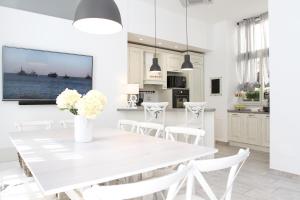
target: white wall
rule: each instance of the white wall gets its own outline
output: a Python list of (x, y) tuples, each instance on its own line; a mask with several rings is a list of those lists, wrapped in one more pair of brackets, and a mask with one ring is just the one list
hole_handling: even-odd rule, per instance
[[(185, 19), (185, 10), (182, 6), (182, 12), (178, 13), (171, 12), (168, 10), (161, 8), (157, 8), (157, 37), (161, 39), (186, 44)], [(128, 28), (129, 32), (135, 33), (152, 37), (154, 37), (154, 6), (144, 1), (136, 0), (129, 0), (129, 4), (128, 7), (131, 12), (128, 13)], [(189, 32), (189, 40), (190, 45), (203, 48), (204, 49), (210, 49), (210, 41), (209, 37), (211, 29), (211, 25), (204, 22), (199, 19), (189, 18), (188, 26)], [(159, 6), (159, 0), (158, 3)]]
[[(118, 114), (115, 109), (119, 103), (120, 96), (121, 82), (125, 80), (127, 68), (127, 32), (123, 32), (112, 36), (93, 36), (79, 32), (72, 27), (72, 22), (66, 20), (35, 14), (7, 8), (0, 7), (0, 22), (1, 26), (0, 37), (0, 46), (5, 45), (57, 51), (90, 55), (94, 56), (94, 88), (99, 90), (108, 96), (109, 102), (104, 112), (97, 121), (97, 125), (110, 126), (115, 125)], [(64, 118), (71, 118), (72, 116), (66, 113), (61, 112), (54, 106), (18, 106), (16, 102), (0, 102), (1, 122), (0, 148), (12, 147), (8, 139), (7, 133), (14, 130), (13, 124), (17, 121), (34, 120), (53, 119), (57, 121)], [(120, 3), (121, 10), (126, 9), (126, 3)], [(0, 81), (1, 94), (2, 92), (2, 81)], [(124, 16), (125, 22), (126, 25), (126, 16)]]
[[(0, 46), (5, 45), (46, 50), (90, 55), (94, 56), (94, 88), (99, 90), (108, 96), (108, 104), (104, 112), (96, 121), (96, 126), (111, 127), (115, 127), (118, 119), (127, 117), (115, 110), (122, 102), (122, 85), (126, 83), (127, 71), (127, 33), (129, 24), (130, 32), (152, 36), (153, 32), (153, 13), (149, 11), (154, 8), (149, 4), (138, 3), (140, 0), (116, 0), (122, 15), (124, 28), (124, 32), (109, 36), (95, 36), (79, 32), (73, 28), (71, 21), (2, 7), (0, 7)], [(59, 111), (55, 106), (20, 106), (15, 102), (0, 102), (1, 123), (0, 142), (0, 160), (8, 159), (14, 154), (12, 145), (9, 140), (7, 133), (14, 130), (13, 123), (19, 121), (53, 119), (56, 121), (67, 118), (73, 118), (70, 114)], [(184, 28), (184, 18), (163, 9), (159, 9), (159, 14), (163, 20), (160, 24), (159, 33), (159, 37), (177, 42), (184, 42), (184, 31), (179, 31)], [(206, 41), (207, 31), (202, 23), (192, 20), (191, 25), (196, 28), (191, 35), (191, 44), (203, 48), (207, 48), (208, 42)], [(0, 92), (2, 95), (2, 80), (0, 80)], [(174, 22), (174, 18), (179, 21)]]
[[(205, 98), (208, 103), (210, 107), (216, 108), (215, 119), (216, 117), (215, 126), (215, 134), (216, 140), (226, 142), (228, 141), (227, 130), (227, 109), (230, 108), (232, 101), (234, 92), (237, 85), (235, 70), (235, 56), (234, 52), (235, 46), (234, 38), (235, 34), (235, 27), (234, 22), (228, 21), (223, 21), (216, 23), (213, 27), (211, 37), (211, 52), (208, 52), (205, 57)], [(218, 78), (220, 77), (222, 78), (222, 95), (218, 96), (210, 96), (210, 78)]]
[(299, 56), (300, 32), (300, 14), (299, 12), (300, 2), (293, 0), (280, 1), (274, 0), (269, 0), (269, 7), (270, 29), (270, 65), (271, 83), (272, 87), (271, 92), (271, 160), (271, 168), (298, 174), (300, 175), (300, 136), (299, 115), (300, 111), (299, 102), (300, 97), (299, 86), (300, 62)]

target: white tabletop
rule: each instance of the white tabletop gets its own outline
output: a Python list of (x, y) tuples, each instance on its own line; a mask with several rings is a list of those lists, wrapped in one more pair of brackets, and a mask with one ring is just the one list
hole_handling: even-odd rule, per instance
[(36, 181), (46, 195), (72, 190), (95, 184), (101, 183), (169, 166), (215, 153), (218, 150), (210, 148), (163, 140), (148, 136), (144, 136), (126, 132), (115, 129), (97, 129), (95, 132), (95, 138), (93, 142), (89, 143), (75, 143), (73, 139), (73, 130), (59, 130), (32, 132), (12, 133), (10, 135), (11, 140), (31, 171)]

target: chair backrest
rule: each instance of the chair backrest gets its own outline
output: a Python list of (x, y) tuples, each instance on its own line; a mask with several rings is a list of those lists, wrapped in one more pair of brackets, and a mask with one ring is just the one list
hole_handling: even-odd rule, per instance
[(149, 122), (140, 122), (139, 124), (138, 122), (137, 131), (138, 133), (143, 135), (147, 135), (151, 136), (160, 137), (160, 135), (163, 131), (164, 130), (164, 126), (161, 124)]
[[(231, 199), (233, 184), (241, 168), (246, 160), (249, 156), (250, 152), (249, 149), (240, 149), (238, 153), (235, 155), (227, 157), (208, 160), (204, 160), (194, 161), (193, 164), (193, 172), (194, 176), (201, 186), (209, 198), (211, 200), (218, 200), (218, 199), (211, 188), (208, 183), (205, 179), (202, 173), (204, 172), (208, 172), (226, 169), (230, 168), (230, 169), (227, 182), (226, 189), (223, 195), (219, 200), (229, 200)], [(189, 188), (188, 190), (187, 188), (187, 193), (191, 193), (191, 188)]]
[(89, 188), (83, 190), (82, 194), (84, 200), (118, 200), (131, 199), (144, 196), (153, 194), (161, 191), (168, 190), (166, 200), (173, 200), (176, 196), (183, 185), (187, 176), (191, 169), (190, 166), (181, 166), (177, 171), (173, 173), (168, 175), (139, 182), (127, 184), (120, 185), (104, 186), (100, 186), (96, 185)]
[(50, 130), (52, 127), (54, 122), (50, 120), (48, 121), (44, 120), (46, 121), (33, 121), (21, 122), (15, 123), (15, 128), (18, 129), (16, 130), (21, 132), (26, 131), (43, 130)]
[(60, 124), (63, 128), (70, 128), (74, 127), (74, 120), (62, 120), (59, 122)]
[(205, 131), (201, 129), (184, 127), (166, 127), (165, 129), (166, 135), (166, 139), (174, 141), (179, 141), (188, 143), (196, 145), (203, 144), (203, 139), (205, 135)]
[(206, 102), (185, 102), (184, 104), (185, 108), (186, 118), (186, 125), (192, 124), (196, 124), (197, 122), (197, 126), (199, 123), (199, 127), (196, 128), (199, 128), (204, 129), (204, 114), (205, 108), (207, 104)]
[(157, 103), (149, 102), (143, 102), (142, 105), (144, 108), (144, 117), (146, 122), (155, 122), (160, 123), (164, 125), (165, 125), (165, 117), (166, 109), (168, 105), (168, 102), (155, 102)]
[(131, 120), (119, 120), (118, 123), (118, 129), (126, 131), (135, 132), (136, 132), (137, 127), (138, 123), (138, 122)]

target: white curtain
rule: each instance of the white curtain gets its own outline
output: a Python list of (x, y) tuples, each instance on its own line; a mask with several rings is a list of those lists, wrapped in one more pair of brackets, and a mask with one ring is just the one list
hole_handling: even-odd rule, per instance
[(260, 76), (259, 72), (263, 74), (263, 79), (265, 83), (269, 83), (269, 69), (268, 65), (269, 55), (269, 34), (268, 19), (268, 15), (269, 14), (265, 13), (260, 16), (246, 19), (238, 23), (238, 45), (237, 68), (237, 74), (238, 80), (240, 84), (260, 84)]

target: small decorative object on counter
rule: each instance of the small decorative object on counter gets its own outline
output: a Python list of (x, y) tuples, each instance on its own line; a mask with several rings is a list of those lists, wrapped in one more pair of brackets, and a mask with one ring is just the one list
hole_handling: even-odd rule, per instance
[(137, 109), (137, 105), (136, 104), (138, 99), (137, 95), (139, 94), (139, 84), (128, 84), (126, 85), (125, 94), (129, 95), (128, 106), (128, 108), (133, 109)]
[(58, 96), (56, 100), (57, 105), (60, 110), (67, 110), (71, 112), (75, 116), (74, 121), (74, 131), (75, 141), (80, 143), (92, 141), (93, 137), (93, 122), (92, 120), (96, 118), (103, 110), (107, 102), (107, 98), (103, 94), (98, 91), (94, 90), (89, 91), (84, 97), (75, 90), (71, 90), (67, 88), (67, 89)]

